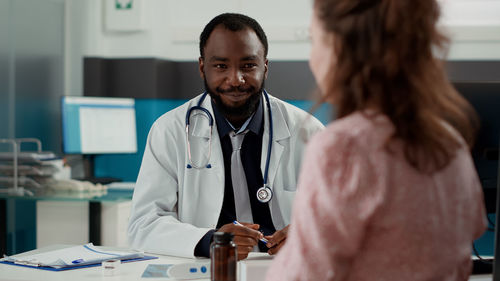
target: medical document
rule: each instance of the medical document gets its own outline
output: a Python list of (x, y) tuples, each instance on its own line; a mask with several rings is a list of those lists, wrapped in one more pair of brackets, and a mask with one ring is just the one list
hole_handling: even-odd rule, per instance
[(140, 258), (144, 257), (144, 253), (135, 251), (105, 251), (96, 246), (91, 243), (87, 244), (52, 251), (20, 257), (3, 257), (0, 261), (12, 262), (18, 264), (32, 266), (44, 266), (56, 268), (72, 267), (93, 264), (100, 263), (107, 260), (113, 259), (117, 259), (121, 260), (125, 259)]

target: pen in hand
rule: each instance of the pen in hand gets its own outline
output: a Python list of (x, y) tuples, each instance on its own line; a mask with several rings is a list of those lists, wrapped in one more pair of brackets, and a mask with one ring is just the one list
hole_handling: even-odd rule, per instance
[[(267, 239), (263, 237), (263, 238), (258, 239), (265, 244), (269, 243), (268, 242), (268, 241)], [(239, 222), (235, 220), (234, 222), (233, 220), (233, 224), (240, 226), (246, 227), (240, 223)]]

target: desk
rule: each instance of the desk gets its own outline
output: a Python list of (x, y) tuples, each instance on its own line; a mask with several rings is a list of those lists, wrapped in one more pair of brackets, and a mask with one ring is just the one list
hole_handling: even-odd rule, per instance
[[(113, 276), (102, 276), (100, 267), (87, 268), (55, 272), (2, 264), (0, 264), (0, 280), (4, 281), (17, 280), (21, 280), (25, 281), (36, 280), (67, 281), (67, 280), (76, 281), (118, 280), (123, 281), (142, 280), (140, 281), (159, 280), (163, 280), (160, 278), (141, 278), (144, 271), (149, 264), (172, 264), (188, 262), (192, 262), (194, 259), (157, 255), (153, 255), (159, 257), (158, 259), (135, 262), (128, 263), (120, 265), (120, 272)], [(244, 262), (251, 263), (254, 261), (270, 263), (272, 260), (265, 257), (263, 253), (251, 253), (248, 260)], [(26, 254), (28, 254), (61, 248), (61, 245), (53, 245), (55, 246), (46, 247), (42, 249), (31, 251)], [(198, 279), (197, 280), (207, 281), (210, 279)], [(162, 279), (165, 280), (172, 280), (170, 279)], [(258, 281), (262, 279), (260, 277)], [(207, 261), (208, 259), (203, 259)]]
[[(144, 271), (149, 264), (172, 264), (188, 262), (192, 262), (193, 259), (159, 255), (153, 255), (158, 257), (158, 259), (127, 263), (121, 265), (119, 273), (114, 276), (102, 276), (100, 267), (96, 267), (79, 269), (57, 272), (27, 268), (3, 264), (0, 264), (0, 280), (5, 281), (18, 280), (29, 281), (33, 280), (74, 281), (83, 281), (112, 280), (128, 281), (137, 280), (145, 281), (154, 280), (169, 280), (171, 279), (151, 278), (141, 278)], [(249, 258), (243, 261), (238, 262), (238, 266), (241, 267), (242, 263), (251, 264), (257, 264), (262, 265), (263, 263), (270, 264), (272, 260), (264, 253), (250, 253)], [(482, 275), (476, 275), (470, 276), (469, 281), (491, 281), (492, 277), (489, 273)], [(29, 254), (58, 249), (72, 245), (54, 245), (25, 253)], [(255, 280), (246, 280), (249, 281), (259, 281), (263, 278), (259, 278)], [(210, 280), (208, 279), (196, 279), (199, 280)]]
[(469, 281), (491, 281), (492, 279), (492, 275), (490, 274), (484, 274), (480, 275), (476, 275), (470, 276)]
[(36, 191), (34, 196), (21, 196), (13, 194), (0, 193), (0, 223), (0, 253), (6, 253), (7, 245), (7, 221), (9, 218), (8, 210), (6, 207), (6, 200), (12, 200), (45, 201), (72, 202), (88, 202), (88, 226), (89, 241), (93, 242), (96, 246), (101, 244), (101, 211), (102, 203), (122, 203), (132, 200), (133, 190), (112, 190), (104, 191), (82, 192), (57, 192), (50, 190), (42, 189)]

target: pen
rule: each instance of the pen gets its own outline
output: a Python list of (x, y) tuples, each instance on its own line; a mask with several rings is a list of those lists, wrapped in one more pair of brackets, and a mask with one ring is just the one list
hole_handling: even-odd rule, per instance
[[(269, 243), (268, 242), (268, 241), (267, 239), (263, 237), (263, 238), (258, 239), (265, 244)], [(239, 222), (235, 220), (234, 222), (233, 220), (233, 224), (240, 226), (246, 227), (240, 223)]]

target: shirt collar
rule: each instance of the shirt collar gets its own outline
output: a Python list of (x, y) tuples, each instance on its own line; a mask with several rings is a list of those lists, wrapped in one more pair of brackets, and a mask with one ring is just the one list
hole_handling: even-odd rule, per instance
[[(262, 96), (256, 110), (245, 122), (242, 126), (236, 133), (240, 133), (247, 129), (258, 135), (262, 125), (263, 113), (263, 107)], [(217, 108), (212, 99), (211, 99), (214, 115), (220, 137), (224, 136), (230, 132), (235, 130), (231, 123), (229, 122)]]

